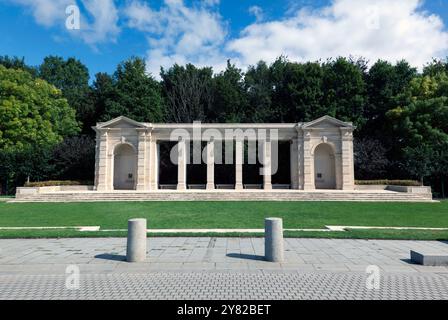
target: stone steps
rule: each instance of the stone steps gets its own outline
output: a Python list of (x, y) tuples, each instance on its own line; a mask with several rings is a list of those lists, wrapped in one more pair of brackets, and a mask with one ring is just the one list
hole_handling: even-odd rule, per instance
[(299, 191), (295, 192), (288, 191), (284, 192), (272, 191), (248, 192), (241, 191), (217, 192), (174, 192), (164, 191), (162, 192), (149, 192), (123, 193), (119, 192), (107, 193), (98, 193), (94, 192), (86, 193), (44, 193), (32, 195), (23, 195), (19, 198), (13, 199), (7, 202), (94, 202), (117, 201), (381, 201), (410, 202), (425, 202), (432, 201), (431, 194), (419, 194), (392, 192), (314, 192)]

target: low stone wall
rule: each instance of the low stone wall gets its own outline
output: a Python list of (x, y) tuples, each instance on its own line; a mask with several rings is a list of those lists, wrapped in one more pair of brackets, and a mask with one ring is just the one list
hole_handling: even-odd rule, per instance
[(385, 190), (389, 187), (386, 185), (355, 185), (355, 190), (367, 191), (384, 190)]
[(429, 194), (433, 191), (431, 191), (431, 187), (423, 186), (399, 186), (389, 185), (388, 187), (387, 185), (387, 190), (399, 192), (411, 193), (422, 194)]
[(408, 186), (386, 185), (355, 185), (355, 190), (365, 191), (386, 190), (398, 192), (408, 193), (421, 194), (431, 194), (432, 190), (431, 191), (431, 187), (425, 186)]
[(16, 198), (20, 198), (22, 196), (36, 194), (47, 193), (51, 193), (63, 191), (74, 191), (78, 192), (87, 191), (93, 191), (95, 187), (91, 186), (85, 186), (77, 185), (75, 186), (56, 186), (34, 187), (20, 187), (16, 188)]

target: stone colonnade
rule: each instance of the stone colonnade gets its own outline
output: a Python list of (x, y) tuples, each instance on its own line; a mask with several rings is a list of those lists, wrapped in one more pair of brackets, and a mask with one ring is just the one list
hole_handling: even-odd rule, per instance
[[(130, 189), (140, 191), (154, 191), (159, 189), (159, 171), (160, 141), (173, 141), (173, 132), (181, 130), (177, 145), (177, 190), (188, 190), (187, 173), (187, 161), (189, 142), (206, 141), (205, 160), (207, 167), (207, 179), (205, 189), (215, 191), (215, 146), (218, 141), (215, 137), (219, 136), (225, 140), (234, 140), (235, 152), (235, 177), (234, 190), (244, 190), (243, 179), (244, 139), (227, 138), (225, 132), (231, 130), (243, 132), (248, 131), (275, 131), (275, 141), (272, 137), (264, 138), (255, 137), (261, 150), (261, 162), (264, 170), (263, 181), (263, 190), (267, 191), (273, 189), (271, 178), (271, 165), (274, 158), (274, 144), (278, 141), (290, 141), (290, 170), (291, 180), (290, 189), (301, 190), (330, 189), (354, 190), (353, 135), (354, 125), (344, 122), (328, 116), (324, 116), (312, 122), (288, 124), (201, 124), (199, 139), (195, 132), (195, 124), (159, 124), (141, 123), (125, 117), (120, 117), (107, 122), (99, 123), (93, 128), (97, 133), (95, 176), (95, 190), (102, 192), (109, 192), (122, 189)], [(205, 129), (214, 133), (208, 136), (203, 134)]]

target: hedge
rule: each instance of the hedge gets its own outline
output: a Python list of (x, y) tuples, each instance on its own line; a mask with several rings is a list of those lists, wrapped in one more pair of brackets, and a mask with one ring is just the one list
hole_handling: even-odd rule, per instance
[(420, 182), (413, 180), (391, 180), (384, 179), (380, 180), (356, 180), (355, 183), (357, 185), (387, 185), (406, 186), (421, 186)]
[(37, 187), (58, 186), (70, 186), (87, 185), (91, 185), (94, 183), (90, 181), (63, 180), (60, 181), (54, 180), (50, 181), (29, 182), (25, 183), (24, 187)]

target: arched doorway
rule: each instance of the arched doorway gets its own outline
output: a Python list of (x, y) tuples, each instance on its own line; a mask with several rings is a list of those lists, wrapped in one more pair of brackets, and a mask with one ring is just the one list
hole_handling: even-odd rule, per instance
[(315, 147), (314, 156), (314, 163), (315, 185), (315, 189), (336, 189), (335, 161), (335, 156), (334, 152), (332, 148), (329, 144), (323, 143)]
[(137, 156), (136, 152), (132, 146), (128, 144), (120, 144), (115, 148), (114, 155), (114, 190), (136, 190), (136, 178)]

